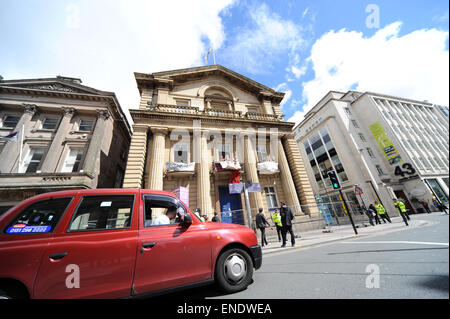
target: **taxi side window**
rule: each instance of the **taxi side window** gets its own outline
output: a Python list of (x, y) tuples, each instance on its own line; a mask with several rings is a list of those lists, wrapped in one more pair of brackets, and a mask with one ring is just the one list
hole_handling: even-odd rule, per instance
[(134, 195), (98, 195), (93, 196), (83, 196), (80, 203), (73, 216), (69, 227), (69, 231), (90, 231), (112, 229), (117, 229), (130, 228), (134, 201)]
[(48, 233), (52, 233), (72, 200), (72, 197), (66, 197), (62, 198), (51, 198), (33, 203), (23, 209), (4, 230), (4, 233), (9, 234), (29, 234)]
[(144, 205), (144, 221), (145, 227), (179, 224), (180, 222), (180, 217), (186, 213), (186, 210), (182, 204), (178, 200), (174, 198), (169, 196), (159, 195), (143, 195)]

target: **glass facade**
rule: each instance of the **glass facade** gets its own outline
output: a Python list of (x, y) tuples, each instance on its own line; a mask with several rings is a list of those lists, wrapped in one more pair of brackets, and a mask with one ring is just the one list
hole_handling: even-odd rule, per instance
[(436, 179), (425, 179), (426, 182), (432, 190), (433, 194), (438, 198), (441, 203), (443, 203), (448, 206), (449, 202), (448, 197), (447, 197), (439, 184)]
[(334, 170), (337, 174), (339, 176), (340, 182), (344, 182), (348, 180), (346, 173), (326, 128), (324, 127), (306, 141), (303, 144), (316, 181), (320, 189), (332, 186), (326, 172)]

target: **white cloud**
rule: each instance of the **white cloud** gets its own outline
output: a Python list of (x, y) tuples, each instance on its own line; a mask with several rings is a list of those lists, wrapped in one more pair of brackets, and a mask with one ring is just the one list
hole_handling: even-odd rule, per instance
[[(53, 3), (45, 4), (33, 15), (46, 23), (35, 22), (38, 30), (33, 35), (27, 34), (28, 38), (16, 37), (13, 42), (4, 44), (13, 51), (24, 52), (22, 48), (32, 37), (39, 45), (33, 47), (25, 57), (8, 57), (10, 61), (7, 69), (2, 70), (3, 78), (11, 78), (10, 73), (24, 73), (29, 77), (38, 77), (63, 75), (81, 78), (84, 84), (102, 90), (115, 92), (124, 110), (139, 108), (139, 96), (133, 72), (149, 73), (204, 64), (203, 58), (212, 43), (216, 49), (223, 45), (225, 34), (220, 13), (226, 12), (230, 6), (234, 5), (235, 0), (226, 0), (212, 1), (206, 0), (186, 1), (182, 0), (162, 1), (132, 0), (128, 2), (116, 0), (101, 0), (95, 1), (79, 0), (62, 6)], [(23, 28), (19, 10), (8, 13), (17, 15), (17, 25), (11, 25), (11, 30)], [(63, 19), (56, 19), (59, 15)]]
[(302, 27), (289, 20), (284, 20), (278, 15), (270, 11), (266, 4), (259, 5), (261, 6), (249, 8), (250, 23), (241, 30), (222, 53), (223, 57), (231, 67), (246, 71), (252, 74), (258, 74), (267, 73), (273, 67), (273, 63), (288, 56), (294, 56), (294, 52), (304, 45), (304, 40), (302, 34)]
[(284, 82), (280, 84), (275, 88), (273, 89), (276, 91), (285, 93), (285, 95), (281, 103), (280, 102), (280, 106), (283, 110), (283, 106), (289, 101), (291, 97), (293, 92), (292, 91), (288, 86), (287, 83)]
[(289, 120), (299, 122), (308, 111), (330, 90), (346, 91), (352, 88), (361, 91), (370, 91), (419, 100), (428, 100), (434, 103), (449, 105), (449, 52), (446, 44), (449, 36), (448, 31), (442, 31), (434, 29), (420, 29), (404, 35), (400, 35), (401, 21), (386, 26), (371, 37), (364, 37), (362, 33), (343, 29), (336, 32), (332, 30), (325, 34), (314, 43), (308, 60), (312, 65), (315, 75), (313, 80), (303, 83), (303, 97), (306, 102), (301, 111), (297, 111)]

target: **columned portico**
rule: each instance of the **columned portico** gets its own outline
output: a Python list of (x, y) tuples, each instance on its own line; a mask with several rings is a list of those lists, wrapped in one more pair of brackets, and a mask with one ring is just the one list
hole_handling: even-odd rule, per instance
[(306, 170), (304, 166), (303, 161), (300, 155), (297, 144), (292, 134), (287, 134), (284, 139), (285, 152), (288, 160), (297, 192), (303, 209), (305, 213), (312, 214), (319, 214), (314, 195), (307, 176)]
[(63, 113), (63, 117), (59, 125), (60, 129), (58, 129), (55, 135), (47, 152), (47, 155), (42, 165), (41, 170), (43, 172), (56, 172), (57, 168), (58, 161), (59, 157), (51, 155), (56, 154), (62, 146), (62, 144), (69, 130), (70, 126), (69, 124), (75, 112), (75, 108), (66, 107), (62, 107)]
[(211, 160), (210, 151), (207, 145), (207, 131), (203, 131), (194, 137), (199, 139), (199, 144), (195, 151), (199, 151), (199, 154), (197, 154), (196, 158), (199, 159), (197, 174), (197, 183), (198, 187), (197, 198), (198, 207), (202, 210), (202, 214), (209, 214), (212, 212), (211, 189), (210, 174)]
[(287, 203), (287, 205), (293, 207), (293, 213), (300, 213), (301, 211), (300, 204), (294, 182), (291, 173), (286, 155), (284, 149), (281, 139), (278, 139), (278, 160), (280, 169), (281, 179), (282, 184), (284, 191)]
[[(244, 138), (244, 147), (245, 169), (246, 175), (248, 180), (252, 181), (252, 183), (259, 183), (258, 170), (257, 172), (256, 157), (257, 157), (255, 153), (256, 149), (255, 142), (251, 136), (247, 136), (241, 135), (241, 138)], [(258, 208), (264, 208), (263, 204), (261, 192), (253, 192), (249, 193), (250, 203), (253, 209), (252, 214), (256, 215)]]
[[(244, 194), (235, 194), (228, 184), (237, 181), (237, 170), (241, 168), (242, 182), (250, 181), (261, 185), (261, 191), (249, 193), (249, 204), (253, 217), (261, 207), (268, 219), (281, 200), (286, 201), (297, 215), (302, 212), (300, 208), (300, 198), (310, 198), (299, 192), (308, 190), (309, 180), (304, 180), (302, 166), (290, 162), (297, 160), (298, 151), (291, 144), (284, 145), (280, 137), (291, 133), (294, 123), (284, 122), (280, 106), (284, 94), (240, 75), (219, 65), (195, 68), (159, 72), (152, 74), (134, 73), (142, 99), (139, 110), (129, 110), (134, 122), (134, 131), (126, 170), (124, 187), (141, 187), (172, 192), (187, 202), (190, 209), (200, 208), (203, 214), (211, 217), (216, 210), (223, 222), (245, 223), (247, 203)], [(175, 139), (169, 141), (167, 134), (173, 132), (189, 132), (189, 140), (179, 141), (175, 134)], [(141, 128), (153, 127), (148, 135), (143, 129), (135, 130)], [(297, 181), (308, 185), (297, 186)]]
[(149, 189), (158, 190), (163, 190), (163, 184), (164, 162), (165, 148), (165, 139), (168, 132), (167, 128), (154, 127), (151, 128), (152, 136), (152, 148), (150, 154), (149, 180), (147, 184)]
[(148, 126), (143, 126), (133, 125), (133, 134), (131, 139), (130, 148), (128, 155), (127, 167), (126, 168), (123, 186), (123, 188), (142, 188), (147, 147), (147, 140)]
[(107, 128), (107, 122), (110, 117), (110, 114), (108, 110), (97, 110), (97, 119), (95, 127), (88, 149), (85, 159), (84, 170), (92, 174), (96, 175), (96, 170), (99, 166), (100, 156), (102, 141), (105, 135)]
[[(32, 119), (34, 115), (37, 111), (36, 105), (32, 104), (21, 104), (24, 108), (24, 112), (16, 126), (15, 131), (19, 132), (18, 141), (8, 141), (0, 155), (0, 173), (15, 173), (17, 172), (12, 172), (13, 168), (19, 165), (18, 161), (20, 144), (19, 140), (25, 132), (29, 132), (30, 128), (30, 124)], [(22, 158), (26, 155), (22, 154)]]

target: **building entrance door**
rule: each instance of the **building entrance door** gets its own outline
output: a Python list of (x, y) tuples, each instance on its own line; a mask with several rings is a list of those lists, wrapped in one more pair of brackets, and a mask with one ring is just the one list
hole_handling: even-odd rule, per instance
[(400, 197), (403, 201), (409, 214), (414, 213), (416, 213), (408, 199), (404, 192), (401, 190), (396, 190), (398, 191), (394, 191), (394, 193), (399, 200)]
[(229, 194), (229, 186), (219, 186), (219, 199), (221, 211), (221, 222), (239, 224), (244, 225), (243, 212), (241, 202), (241, 196), (238, 194)]

